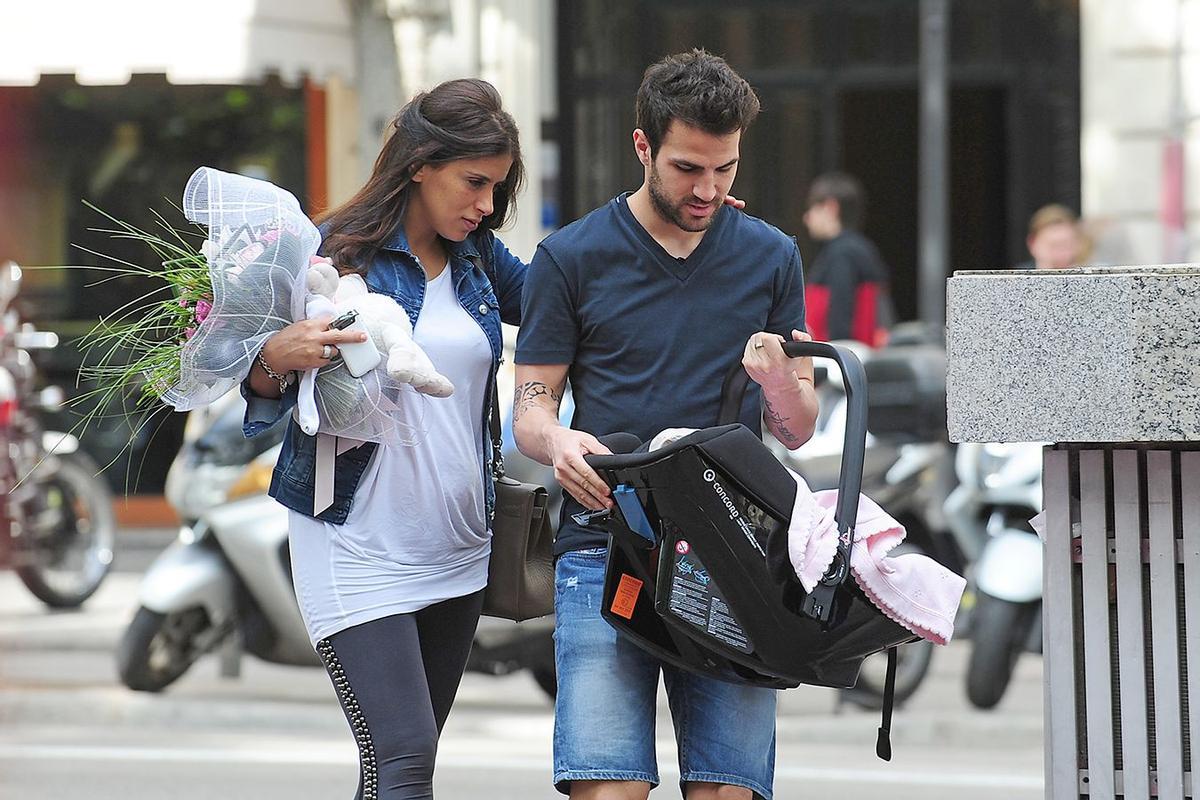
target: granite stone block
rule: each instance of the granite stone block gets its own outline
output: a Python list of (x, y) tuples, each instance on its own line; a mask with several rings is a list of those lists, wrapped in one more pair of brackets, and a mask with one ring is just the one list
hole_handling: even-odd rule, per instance
[(1043, 441), (1048, 442), (1165, 442), (1200, 441), (1200, 264), (1159, 267), (1116, 267), (1053, 271), (957, 272), (947, 283), (947, 402), (950, 439), (957, 442)]

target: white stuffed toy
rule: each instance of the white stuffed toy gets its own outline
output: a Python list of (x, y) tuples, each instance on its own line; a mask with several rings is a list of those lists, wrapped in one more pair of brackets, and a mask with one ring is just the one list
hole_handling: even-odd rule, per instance
[(386, 359), (385, 371), (396, 381), (411, 385), (419, 392), (440, 398), (448, 397), (455, 391), (451, 381), (437, 371), (428, 356), (414, 340), (412, 326), (406, 311), (390, 297), (369, 291), (361, 276), (353, 273), (340, 276), (332, 263), (327, 260), (314, 261), (309, 268), (306, 281), (310, 295), (306, 310), (310, 319), (323, 314), (339, 315), (352, 309), (356, 311), (373, 343)]

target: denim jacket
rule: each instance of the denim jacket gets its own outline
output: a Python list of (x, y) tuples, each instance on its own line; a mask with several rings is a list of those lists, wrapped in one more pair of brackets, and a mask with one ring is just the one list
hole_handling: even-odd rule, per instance
[[(519, 325), (521, 298), (526, 268), (490, 231), (472, 234), (462, 242), (443, 240), (448, 252), (452, 280), (461, 305), (481, 327), (491, 346), (493, 358), (484, 405), (481, 409), (484, 462), (480, 478), (484, 484), (489, 526), (495, 505), (491, 466), (493, 456), (488, 423), (497, 371), (502, 355), (501, 321)], [(365, 280), (369, 290), (391, 296), (405, 309), (415, 327), (425, 297), (426, 275), (411, 251), (402, 227), (398, 229), (382, 246), (371, 263)], [(288, 508), (312, 516), (315, 481), (316, 437), (305, 435), (293, 417), (290, 422), (268, 493)], [(351, 508), (356, 488), (378, 444), (367, 443), (337, 456), (334, 469), (334, 502), (316, 518), (333, 523), (344, 523)], [(247, 437), (258, 435), (293, 409), (299, 388), (294, 383), (281, 399), (267, 399), (253, 394), (246, 380), (241, 387), (248, 404), (243, 431)], [(478, 265), (479, 261), (496, 280), (495, 288)]]

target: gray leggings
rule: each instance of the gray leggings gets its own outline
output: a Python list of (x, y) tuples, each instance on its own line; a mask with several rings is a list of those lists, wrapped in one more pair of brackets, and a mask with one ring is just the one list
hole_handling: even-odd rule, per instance
[(316, 648), (329, 674), (360, 751), (360, 784), (354, 800), (415, 800), (432, 798), (433, 771), (438, 738), (452, 705), (467, 659), (482, 606), (483, 591), (448, 600), (413, 613), (390, 616), (348, 628), (318, 642)]

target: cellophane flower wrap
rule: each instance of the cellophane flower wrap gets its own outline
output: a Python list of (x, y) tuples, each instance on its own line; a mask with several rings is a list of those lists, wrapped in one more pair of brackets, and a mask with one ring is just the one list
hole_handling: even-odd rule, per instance
[(319, 232), (301, 211), (295, 197), (267, 182), (202, 167), (191, 176), (184, 191), (183, 210), (188, 220), (208, 228), (208, 240), (203, 248), (208, 261), (212, 301), (205, 318), (181, 347), (179, 381), (161, 394), (160, 399), (180, 412), (205, 405), (237, 387), (249, 371), (259, 350), (268, 338), (295, 320), (304, 319), (305, 278), (310, 256), (315, 255), (321, 240)]
[[(259, 350), (270, 336), (305, 316), (307, 270), (321, 243), (321, 235), (290, 193), (266, 181), (201, 166), (190, 178), (184, 190), (183, 211), (188, 220), (206, 228), (209, 235), (202, 248), (211, 286), (189, 287), (184, 291), (168, 276), (179, 298), (159, 303), (164, 307), (176, 302), (184, 310), (172, 318), (181, 329), (142, 352), (140, 363), (167, 364), (156, 373), (142, 372), (148, 383), (142, 391), (181, 412), (203, 406), (236, 389), (250, 371)], [(357, 440), (408, 446), (423, 439), (423, 418), (428, 398), (389, 377), (383, 366), (387, 361), (361, 378), (352, 377), (339, 360), (319, 370), (314, 385), (320, 432)], [(156, 310), (156, 330), (161, 332), (163, 311)], [(127, 341), (140, 341), (134, 333)]]

